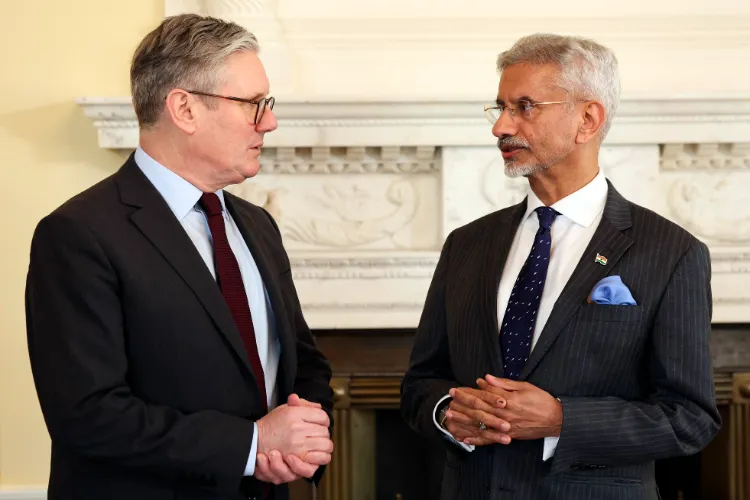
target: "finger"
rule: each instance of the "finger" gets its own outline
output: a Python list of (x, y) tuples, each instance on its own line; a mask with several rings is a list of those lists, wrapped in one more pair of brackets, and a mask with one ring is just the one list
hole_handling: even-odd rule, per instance
[(304, 461), (317, 466), (321, 466), (329, 464), (331, 462), (332, 454), (320, 451), (309, 451), (305, 454)]
[(510, 444), (511, 438), (506, 434), (487, 429), (489, 430), (484, 431), (480, 437), (470, 437), (463, 440), (464, 443), (477, 446), (481, 446), (490, 443), (504, 444), (505, 445)]
[[(477, 426), (480, 421), (487, 426), (505, 432), (510, 431), (510, 423), (498, 417), (491, 413), (465, 406), (455, 400), (450, 403), (450, 409), (447, 413), (461, 415), (465, 418), (459, 418), (459, 422), (469, 425), (473, 424)], [(505, 410), (494, 409), (494, 412), (501, 412)]]
[(299, 427), (299, 432), (301, 433), (306, 437), (317, 437), (330, 438), (330, 433), (329, 428), (325, 426), (314, 424), (308, 424), (306, 423)]
[(481, 437), (479, 434), (479, 430), (475, 427), (469, 427), (462, 425), (453, 423), (452, 425), (446, 425), (447, 429), (456, 440), (462, 441), (467, 438), (472, 437)]
[(496, 395), (486, 391), (471, 389), (458, 389), (453, 391), (452, 396), (464, 405), (490, 412), (495, 408), (499, 408), (504, 407), (505, 401)]
[(310, 423), (321, 425), (325, 427), (330, 427), (330, 421), (328, 415), (322, 409), (302, 407), (298, 410), (300, 410), (303, 421)]
[(463, 425), (467, 427), (477, 427), (478, 423), (477, 420), (464, 413), (458, 409), (461, 405), (457, 403), (450, 403), (450, 409), (446, 413), (446, 424), (453, 422)]
[(496, 403), (498, 408), (503, 408), (507, 406), (507, 399), (511, 396), (511, 392), (501, 388), (489, 385), (486, 380), (479, 378), (477, 380), (477, 384), (480, 390), (491, 394), (497, 399)]
[[(281, 480), (281, 483), (289, 483), (299, 478), (288, 466), (284, 461), (281, 453), (277, 450), (273, 450), (269, 453), (269, 457), (271, 465), (271, 471), (277, 478)], [(279, 482), (274, 484), (280, 484)]]
[(291, 394), (288, 398), (287, 404), (290, 406), (301, 406), (320, 409), (323, 407), (318, 403), (314, 403), (299, 397), (297, 394)]
[(306, 462), (295, 455), (291, 454), (283, 457), (285, 463), (294, 474), (301, 477), (311, 478), (315, 473), (318, 468), (317, 466)]
[(504, 378), (499, 378), (489, 374), (487, 374), (485, 378), (490, 385), (504, 389), (508, 391), (518, 391), (524, 388), (524, 382), (520, 382)]
[(264, 482), (272, 483), (276, 484), (280, 484), (280, 479), (274, 475), (270, 469), (270, 460), (267, 455), (262, 453), (258, 453), (256, 457), (256, 467), (254, 475), (256, 478)]
[(468, 444), (472, 444), (475, 446), (481, 446), (494, 443), (491, 439), (486, 439), (483, 435), (489, 431), (479, 431), (476, 427), (472, 428), (456, 424), (453, 430), (449, 427), (448, 428), (455, 440)]
[[(312, 451), (316, 451), (328, 453), (332, 453), (334, 448), (334, 444), (330, 439), (326, 438), (311, 437), (305, 440), (305, 445), (306, 453)], [(306, 460), (306, 456), (300, 455), (303, 460)]]

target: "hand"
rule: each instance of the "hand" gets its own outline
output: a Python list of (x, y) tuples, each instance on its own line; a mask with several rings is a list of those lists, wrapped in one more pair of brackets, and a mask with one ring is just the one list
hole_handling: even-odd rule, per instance
[(328, 416), (321, 408), (313, 407), (314, 403), (305, 402), (293, 394), (288, 399), (293, 403), (281, 405), (256, 422), (258, 427), (258, 453), (267, 454), (272, 450), (276, 450), (284, 455), (293, 454), (304, 460), (309, 451), (318, 451), (330, 454), (333, 450), (333, 444), (330, 439), (329, 430), (330, 421)]
[[(562, 404), (548, 393), (529, 383), (497, 378), (487, 374), (486, 380), (478, 379), (477, 383), (480, 390), (466, 389), (456, 390), (454, 398), (468, 413), (462, 414), (475, 422), (480, 420), (488, 426), (497, 429), (498, 419), (510, 425), (507, 433), (512, 439), (529, 440), (560, 436), (562, 424)], [(473, 444), (472, 437), (468, 439), (467, 444)], [(481, 419), (487, 417), (487, 421)]]
[(477, 446), (482, 446), (495, 443), (503, 444), (507, 444), (511, 441), (510, 437), (505, 434), (497, 432), (489, 428), (485, 431), (481, 431), (476, 423), (469, 425), (459, 422), (455, 415), (454, 411), (449, 410), (446, 414), (445, 426), (448, 431), (458, 441)]
[[(256, 459), (255, 477), (262, 481), (280, 484), (294, 481), (302, 477), (310, 478), (314, 475), (319, 466), (330, 463), (333, 444), (328, 438), (328, 443), (324, 443), (324, 450), (310, 450), (302, 452), (304, 460), (294, 453), (283, 454), (277, 449), (272, 449), (267, 453), (260, 451), (261, 433), (260, 435), (261, 424), (259, 419), (258, 423), (259, 433), (259, 448)], [(320, 404), (307, 401), (292, 393), (284, 407), (292, 407), (318, 409), (322, 408)], [(327, 423), (324, 428), (326, 439), (329, 435)], [(272, 414), (282, 406), (271, 412)]]
[(290, 406), (300, 406), (313, 408), (322, 409), (322, 407), (320, 403), (311, 402), (299, 397), (297, 394), (292, 394), (288, 397), (287, 404)]
[[(484, 411), (484, 405), (479, 408), (472, 408), (471, 404), (478, 404), (473, 401), (484, 401), (477, 396), (480, 391), (469, 388), (452, 389), (449, 393), (453, 398), (446, 413), (445, 427), (453, 436), (456, 440), (476, 446), (482, 446), (492, 444), (510, 444), (511, 438), (507, 433), (511, 425), (489, 412)], [(487, 393), (486, 398), (498, 400), (497, 396)], [(480, 421), (486, 425), (487, 429), (483, 430), (479, 428)], [(506, 404), (503, 399), (502, 404)]]
[[(331, 441), (331, 452), (312, 450), (307, 452), (307, 453), (303, 458), (305, 462), (316, 466), (309, 475), (302, 472), (297, 473), (304, 477), (312, 477), (312, 476), (317, 468), (317, 466), (326, 465), (331, 462), (331, 454), (333, 450), (333, 444)], [(295, 394), (291, 394), (288, 399), (287, 406), (300, 406), (320, 409), (323, 407), (318, 403), (311, 402), (301, 398)], [(289, 457), (297, 457), (294, 455), (285, 456), (285, 462), (289, 463)], [(297, 462), (302, 463), (302, 460), (297, 461), (292, 458), (292, 463)], [(290, 467), (294, 470), (295, 469), (290, 463)]]

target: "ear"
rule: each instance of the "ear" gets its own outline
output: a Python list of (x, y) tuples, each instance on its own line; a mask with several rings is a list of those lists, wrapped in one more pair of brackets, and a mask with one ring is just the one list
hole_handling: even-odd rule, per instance
[(199, 112), (197, 98), (181, 89), (173, 89), (167, 96), (165, 104), (165, 110), (174, 125), (191, 136), (195, 132), (197, 125), (197, 120)]
[(606, 116), (606, 112), (602, 104), (596, 101), (587, 101), (583, 111), (583, 119), (579, 127), (576, 139), (576, 143), (581, 144), (589, 142), (597, 137), (604, 123)]

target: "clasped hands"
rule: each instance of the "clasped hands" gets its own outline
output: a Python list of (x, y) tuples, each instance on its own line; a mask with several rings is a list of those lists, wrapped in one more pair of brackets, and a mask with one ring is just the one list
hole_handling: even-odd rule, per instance
[(445, 427), (456, 440), (470, 445), (481, 446), (491, 444), (508, 444), (513, 440), (531, 440), (559, 436), (562, 425), (562, 407), (560, 402), (548, 393), (530, 383), (498, 378), (488, 374), (484, 379), (477, 379), (478, 389), (470, 388), (461, 388), (451, 389), (449, 393), (453, 399), (446, 413)]
[(311, 478), (319, 467), (330, 463), (333, 446), (329, 431), (330, 421), (328, 416), (322, 409), (320, 404), (307, 401), (292, 393), (284, 405), (279, 406), (257, 421), (258, 434), (256, 464), (254, 476), (261, 481), (277, 484), (292, 482), (302, 477)]

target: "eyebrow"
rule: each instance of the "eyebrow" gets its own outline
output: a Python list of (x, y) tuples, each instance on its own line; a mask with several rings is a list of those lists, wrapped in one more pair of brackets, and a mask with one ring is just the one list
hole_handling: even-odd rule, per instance
[[(513, 102), (526, 101), (532, 102), (536, 102), (534, 101), (536, 100), (527, 95), (525, 95), (511, 101)], [(496, 104), (501, 105), (505, 105), (505, 101), (501, 99), (496, 99)]]
[(243, 97), (243, 99), (246, 99), (252, 101), (256, 101), (260, 99), (265, 97), (268, 94), (266, 93), (257, 93), (249, 97)]

